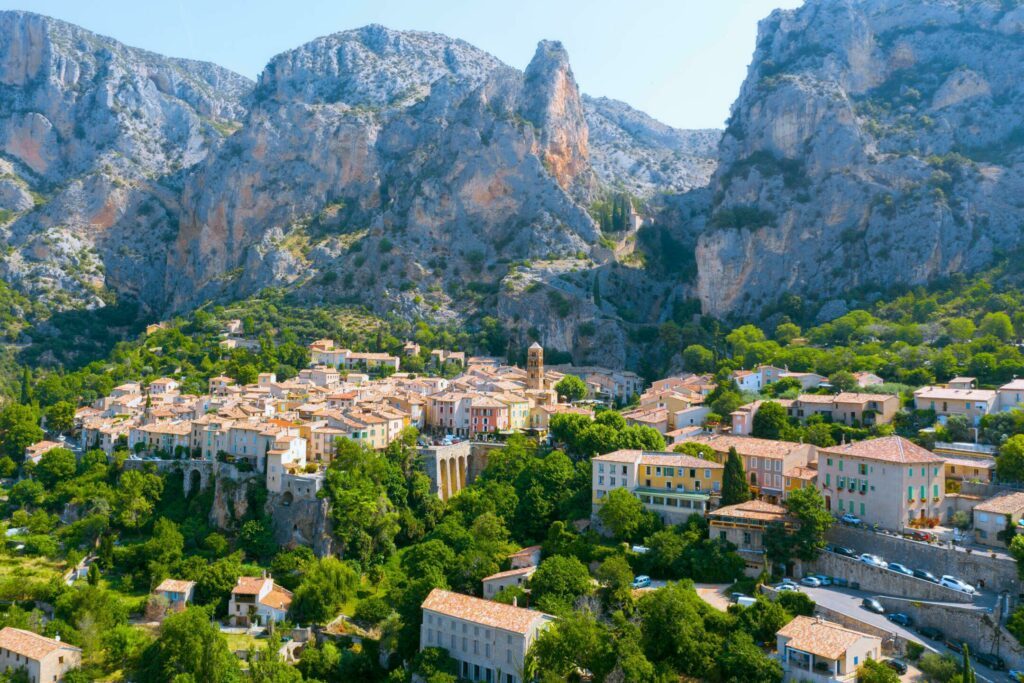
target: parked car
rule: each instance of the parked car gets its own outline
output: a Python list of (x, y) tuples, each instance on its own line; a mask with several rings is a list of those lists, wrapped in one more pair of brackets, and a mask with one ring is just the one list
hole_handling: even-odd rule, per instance
[(798, 587), (794, 584), (790, 583), (783, 583), (776, 586), (776, 591), (799, 591)]
[(781, 579), (781, 583), (784, 584), (796, 585), (796, 581), (790, 578), (786, 577), (785, 577)]
[(814, 575), (815, 579), (816, 578), (820, 581), (822, 586), (829, 586), (833, 584), (833, 578), (826, 575)]
[(839, 519), (843, 524), (854, 525), (861, 525), (861, 519), (855, 515), (850, 513), (846, 513)]
[(918, 631), (921, 635), (932, 640), (941, 641), (944, 639), (944, 635), (942, 631), (934, 627), (926, 626), (920, 628)]
[(939, 579), (933, 574), (924, 570), (916, 569), (912, 571), (914, 577), (929, 581), (935, 583), (939, 583)]
[(943, 575), (940, 581), (940, 585), (965, 593), (973, 595), (978, 591), (971, 585), (958, 578), (948, 575)]
[(890, 562), (888, 565), (888, 569), (901, 574), (908, 576), (913, 576), (913, 572), (908, 568), (904, 565), (894, 562)]
[(891, 613), (887, 615), (887, 619), (892, 622), (905, 627), (909, 627), (913, 625), (913, 619), (905, 613), (896, 612), (898, 613)]
[(975, 659), (982, 664), (996, 671), (1001, 671), (1006, 669), (1005, 661), (998, 655), (989, 653), (972, 653)]
[(887, 666), (895, 671), (900, 675), (906, 674), (908, 669), (907, 664), (901, 660), (897, 659), (889, 659), (884, 662)]
[(845, 587), (849, 586), (849, 582), (847, 579), (840, 577), (833, 577), (832, 582), (834, 586), (841, 587)]
[(879, 614), (884, 614), (885, 612), (884, 607), (876, 600), (872, 598), (863, 598), (861, 605), (863, 609)]
[(852, 548), (841, 546), (833, 546), (832, 552), (849, 557), (857, 557), (856, 552)]
[(813, 576), (807, 576), (801, 579), (801, 583), (806, 586), (813, 587), (819, 587), (823, 584), (817, 577)]
[(732, 592), (730, 595), (730, 602), (737, 603), (742, 597), (747, 597), (745, 593), (739, 592)]
[(742, 596), (737, 600), (737, 604), (742, 607), (750, 607), (756, 604), (756, 599), (752, 597), (748, 596)]
[(961, 653), (963, 645), (960, 641), (952, 640), (953, 639), (945, 641), (945, 646), (951, 650), (956, 653)]
[(884, 559), (876, 555), (865, 553), (859, 556), (860, 561), (873, 566), (883, 568), (888, 568), (888, 566), (884, 560)]
[(635, 577), (631, 585), (633, 589), (636, 589), (648, 587), (651, 585), (651, 578), (646, 575), (640, 575)]

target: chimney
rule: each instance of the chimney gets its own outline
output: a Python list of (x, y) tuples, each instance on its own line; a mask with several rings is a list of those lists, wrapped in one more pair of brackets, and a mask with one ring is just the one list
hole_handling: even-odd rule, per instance
[(56, 634), (53, 639), (59, 642), (61, 641), (61, 636), (58, 634)]
[(518, 606), (517, 601), (517, 596), (513, 596), (513, 600), (512, 605), (513, 607), (517, 607)]

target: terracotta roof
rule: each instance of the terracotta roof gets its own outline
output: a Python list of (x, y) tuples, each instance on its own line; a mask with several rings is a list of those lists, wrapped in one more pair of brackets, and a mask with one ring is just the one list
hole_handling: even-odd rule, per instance
[(292, 600), (292, 593), (281, 587), (274, 584), (273, 588), (265, 597), (260, 600), (260, 604), (279, 610), (286, 610), (290, 607)]
[(530, 566), (528, 567), (517, 568), (495, 573), (482, 579), (483, 582), (519, 575), (532, 575), (537, 570), (537, 566)]
[(591, 458), (595, 461), (616, 462), (624, 462), (647, 465), (678, 467), (707, 468), (714, 469), (723, 469), (725, 465), (682, 453), (632, 450), (619, 450), (611, 453)]
[(509, 555), (510, 558), (528, 556), (532, 554), (541, 550), (542, 546), (538, 545), (534, 545), (523, 548)]
[(810, 467), (800, 466), (796, 466), (784, 472), (784, 477), (809, 480), (814, 479), (817, 475), (817, 470)]
[(795, 450), (807, 445), (793, 442), (769, 440), (752, 437), (724, 435), (710, 435), (688, 438), (684, 441), (708, 445), (719, 453), (727, 453), (730, 448), (735, 448), (740, 455), (775, 458), (781, 458)]
[(942, 458), (900, 436), (888, 436), (820, 449), (819, 452), (842, 456), (848, 456), (893, 463), (904, 464), (943, 462)]
[(913, 393), (916, 398), (943, 400), (953, 400), (976, 401), (987, 402), (993, 400), (997, 394), (991, 390), (969, 389), (953, 389), (945, 387), (939, 387), (928, 386), (918, 389)]
[(155, 592), (165, 592), (186, 593), (192, 589), (195, 585), (195, 581), (179, 580), (169, 578), (164, 580), (155, 588)]
[(7, 626), (0, 630), (0, 648), (22, 655), (31, 660), (40, 660), (52, 653), (61, 649), (80, 651), (80, 649), (58, 640), (45, 637), (29, 631)]
[(553, 619), (550, 615), (540, 612), (439, 589), (433, 589), (422, 604), (422, 609), (486, 626), (522, 634), (528, 633), (533, 625), (539, 620)]
[(1024, 492), (1015, 492), (991, 498), (974, 507), (974, 511), (986, 512), (1006, 515), (1019, 513), (1024, 511)]
[(894, 399), (898, 401), (898, 396), (891, 394), (879, 394), (855, 392), (844, 392), (835, 396), (836, 403), (852, 403), (883, 402)]
[(267, 579), (260, 577), (239, 577), (237, 584), (232, 588), (232, 594), (249, 595), (247, 594), (258, 595), (263, 588)]
[(752, 500), (742, 503), (721, 507), (707, 514), (709, 518), (727, 517), (765, 521), (780, 521), (786, 518), (787, 514), (786, 508), (759, 500)]
[(877, 637), (842, 627), (834, 623), (807, 616), (798, 616), (777, 632), (781, 636), (789, 638), (787, 646), (793, 648), (832, 660), (840, 659), (847, 650), (862, 638), (873, 638), (880, 641)]

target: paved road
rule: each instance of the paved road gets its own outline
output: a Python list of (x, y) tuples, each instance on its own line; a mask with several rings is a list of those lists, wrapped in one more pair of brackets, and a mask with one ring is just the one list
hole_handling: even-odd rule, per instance
[[(958, 657), (941, 643), (924, 638), (920, 634), (891, 622), (884, 616), (869, 611), (861, 607), (861, 601), (866, 597), (873, 597), (872, 593), (844, 588), (830, 587), (808, 587), (800, 585), (800, 589), (820, 605), (897, 634), (909, 640), (923, 644), (928, 650)], [(979, 680), (991, 683), (1001, 682), (1010, 680), (1006, 673), (995, 672), (974, 661)], [(987, 610), (985, 605), (986, 597), (983, 593), (975, 602), (975, 608)], [(993, 605), (996, 597), (991, 594), (987, 596)], [(969, 607), (969, 605), (956, 604), (960, 607)], [(905, 680), (915, 680), (908, 676)]]

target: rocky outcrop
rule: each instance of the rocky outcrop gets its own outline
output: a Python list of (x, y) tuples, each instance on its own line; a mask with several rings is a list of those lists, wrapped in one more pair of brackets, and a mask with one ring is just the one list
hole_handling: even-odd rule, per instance
[(103, 304), (108, 288), (153, 301), (161, 296), (166, 247), (176, 232), (177, 184), (181, 175), (220, 145), (224, 133), (242, 113), (241, 97), (251, 88), (247, 79), (214, 65), (168, 58), (132, 48), (66, 23), (26, 12), (0, 12), (0, 239), (8, 247), (0, 261), (0, 275), (30, 294), (57, 307)]
[(663, 191), (682, 193), (707, 185), (716, 167), (717, 149), (722, 131), (714, 129), (681, 130), (664, 124), (622, 102), (607, 98), (592, 98), (584, 95), (582, 100), (589, 133), (591, 165), (602, 183), (607, 186), (622, 189), (640, 197), (646, 198)]
[(791, 292), (812, 301), (852, 299), (897, 284), (918, 284), (943, 275), (984, 268), (999, 254), (1022, 244), (1020, 195), (1024, 189), (1024, 82), (1018, 77), (1024, 60), (1024, 8), (1005, 2), (953, 0), (810, 0), (798, 10), (776, 11), (761, 23), (753, 60), (720, 146), (709, 225), (697, 244), (697, 291), (706, 313), (750, 315), (773, 303), (780, 293)]

